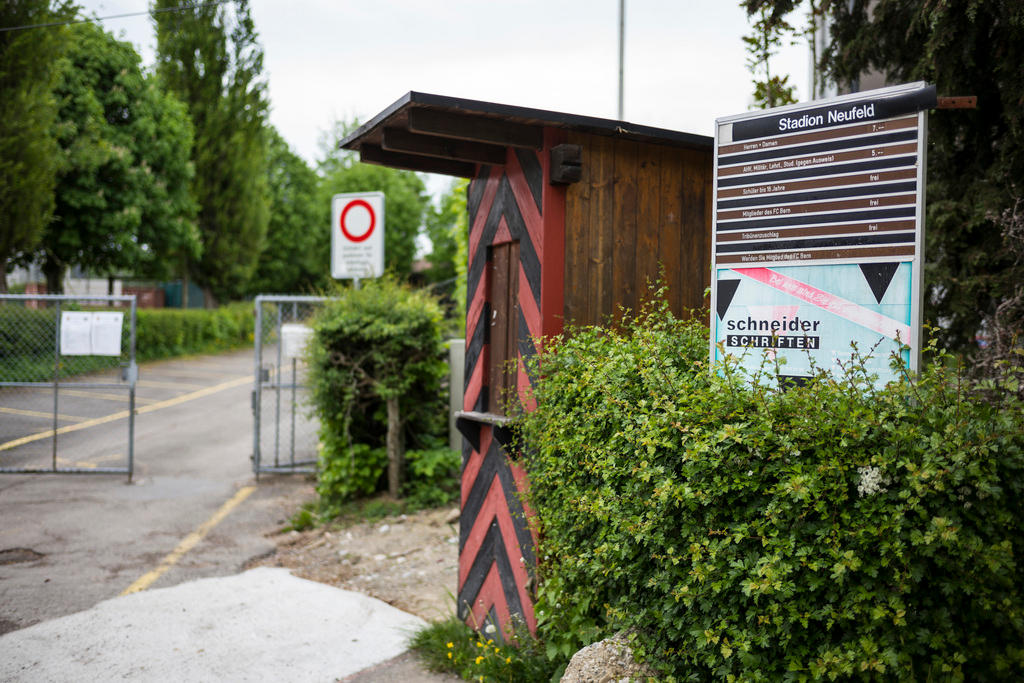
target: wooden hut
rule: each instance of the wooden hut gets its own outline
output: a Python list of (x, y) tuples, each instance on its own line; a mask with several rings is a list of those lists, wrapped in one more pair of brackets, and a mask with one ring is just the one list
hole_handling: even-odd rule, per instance
[(505, 631), (514, 617), (535, 628), (532, 590), (535, 544), (519, 494), (526, 481), (510, 446), (512, 433), (502, 397), (526, 395), (531, 381), (521, 361), (536, 353), (536, 338), (560, 333), (564, 323), (599, 324), (623, 308), (638, 309), (649, 283), (663, 267), (672, 309), (678, 314), (704, 306), (704, 290), (709, 286), (713, 138), (609, 120), (421, 93), (410, 92), (344, 139), (340, 147), (359, 151), (362, 162), (468, 178), (469, 247), (464, 410), (457, 415), (463, 437), (458, 592), (458, 614), (479, 629), (489, 623)]

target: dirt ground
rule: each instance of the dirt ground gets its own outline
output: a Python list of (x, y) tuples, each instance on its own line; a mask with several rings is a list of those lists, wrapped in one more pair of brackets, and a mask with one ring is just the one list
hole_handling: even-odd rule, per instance
[(296, 576), (363, 593), (428, 620), (441, 619), (454, 613), (458, 565), (458, 506), (336, 527), (328, 526), (300, 532), (296, 531), (279, 532), (270, 536), (277, 546), (273, 554), (251, 562), (249, 566), (287, 567)]

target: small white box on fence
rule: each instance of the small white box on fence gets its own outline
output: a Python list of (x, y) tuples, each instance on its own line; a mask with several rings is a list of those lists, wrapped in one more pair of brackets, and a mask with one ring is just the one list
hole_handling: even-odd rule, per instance
[(281, 325), (281, 334), (282, 356), (291, 358), (300, 357), (304, 355), (309, 341), (313, 334), (313, 329), (303, 324), (291, 323)]

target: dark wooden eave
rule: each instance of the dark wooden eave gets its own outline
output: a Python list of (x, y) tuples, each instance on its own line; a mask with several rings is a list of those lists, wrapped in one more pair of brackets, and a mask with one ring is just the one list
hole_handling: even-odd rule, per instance
[(506, 158), (508, 147), (540, 150), (543, 146), (543, 131), (546, 126), (681, 148), (710, 150), (714, 142), (710, 137), (633, 124), (627, 122), (414, 92), (409, 92), (342, 140), (338, 147), (359, 152), (362, 161), (391, 167), (465, 177), (474, 177), (478, 164), (502, 164)]

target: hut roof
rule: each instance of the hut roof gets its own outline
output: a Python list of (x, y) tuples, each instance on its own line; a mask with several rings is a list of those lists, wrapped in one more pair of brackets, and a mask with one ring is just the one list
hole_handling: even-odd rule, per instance
[(552, 127), (680, 148), (710, 150), (714, 142), (710, 137), (613, 120), (411, 91), (344, 138), (339, 144), (340, 148), (359, 152), (361, 161), (410, 170), (473, 178), (477, 164), (501, 164), (505, 162), (508, 146), (540, 150), (543, 146), (543, 128)]

